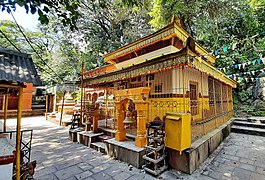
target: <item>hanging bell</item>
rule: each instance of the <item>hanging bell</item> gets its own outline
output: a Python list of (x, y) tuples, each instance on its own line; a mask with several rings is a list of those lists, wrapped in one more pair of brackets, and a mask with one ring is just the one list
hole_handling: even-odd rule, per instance
[(131, 124), (136, 123), (136, 120), (132, 117), (126, 117), (123, 122), (125, 124)]

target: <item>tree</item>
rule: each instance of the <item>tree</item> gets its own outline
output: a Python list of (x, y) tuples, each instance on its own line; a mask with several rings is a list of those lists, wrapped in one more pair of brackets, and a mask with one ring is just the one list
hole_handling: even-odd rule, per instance
[[(91, 1), (82, 1), (80, 5), (79, 13), (81, 14), (77, 24), (78, 31), (69, 31), (65, 26), (64, 29), (65, 35), (64, 43), (71, 44), (71, 47), (75, 49), (80, 58), (85, 58), (87, 70), (92, 69), (96, 67), (102, 66), (104, 63), (102, 58), (102, 54), (109, 52), (122, 46), (138, 39), (141, 37), (151, 33), (151, 29), (149, 23), (148, 25), (149, 17), (146, 11), (141, 11), (136, 8), (130, 8), (123, 5), (121, 0), (115, 1), (111, 0), (99, 1)], [(71, 54), (68, 53), (69, 51), (64, 54), (69, 54), (68, 58), (71, 58)]]
[(26, 13), (30, 13), (34, 14), (37, 12), (39, 16), (39, 21), (43, 24), (48, 24), (49, 21), (48, 16), (54, 13), (63, 24), (64, 26), (69, 25), (71, 29), (77, 28), (76, 27), (76, 22), (80, 15), (78, 11), (79, 4), (79, 0), (26, 0), (28, 1), (22, 0), (2, 0), (0, 3), (0, 8), (2, 11), (6, 11), (11, 14), (11, 11), (15, 11), (17, 5), (25, 8)]

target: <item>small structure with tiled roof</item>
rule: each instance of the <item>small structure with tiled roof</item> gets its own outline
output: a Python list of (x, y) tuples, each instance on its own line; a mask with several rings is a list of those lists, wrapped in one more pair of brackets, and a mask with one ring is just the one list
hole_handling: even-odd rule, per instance
[[(203, 154), (198, 158), (195, 151), (192, 151), (193, 147), (200, 148), (198, 141), (208, 134), (214, 132), (219, 128), (226, 124), (233, 115), (232, 88), (236, 88), (236, 82), (226, 76), (225, 74), (214, 67), (215, 57), (198, 44), (179, 24), (175, 17), (172, 23), (152, 34), (109, 53), (104, 55), (105, 62), (109, 63), (109, 65), (84, 73), (84, 87), (99, 89), (105, 89), (105, 96), (110, 95), (114, 95), (113, 101), (115, 105), (115, 111), (112, 118), (116, 122), (115, 131), (115, 141), (121, 142), (126, 140), (126, 134), (131, 133), (135, 135), (135, 146), (141, 148), (147, 145), (147, 133), (146, 125), (153, 121), (159, 119), (165, 123), (165, 144), (169, 157), (169, 162), (171, 166), (179, 170), (190, 173), (212, 152), (227, 134), (221, 134), (222, 138), (215, 136), (212, 145), (207, 144), (208, 147), (206, 155), (200, 149), (197, 151)], [(137, 115), (135, 121), (129, 115), (129, 102), (134, 104)], [(126, 129), (128, 122), (137, 122), (135, 131)], [(206, 140), (201, 142), (206, 148)]]

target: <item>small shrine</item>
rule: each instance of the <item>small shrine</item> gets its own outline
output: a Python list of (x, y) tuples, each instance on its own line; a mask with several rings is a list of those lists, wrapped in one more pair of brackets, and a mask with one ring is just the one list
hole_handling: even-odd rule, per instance
[[(152, 34), (104, 55), (105, 61), (108, 65), (83, 73), (84, 88), (91, 88), (97, 91), (104, 91), (105, 106), (104, 110), (106, 115), (102, 118), (95, 114), (96, 121), (105, 123), (104, 127), (99, 126), (98, 132), (106, 134), (112, 134), (110, 138), (102, 140), (106, 153), (140, 168), (145, 163), (147, 171), (156, 175), (165, 170), (169, 166), (187, 173), (192, 173), (213, 151), (230, 132), (229, 121), (233, 114), (232, 88), (236, 88), (236, 82), (229, 78), (225, 74), (214, 67), (215, 57), (198, 44), (180, 25), (177, 18), (173, 18), (172, 23)], [(109, 109), (110, 103), (115, 106)], [(135, 157), (130, 158), (126, 154)], [(110, 101), (109, 96), (113, 97)]]
[(58, 112), (61, 112), (63, 107), (63, 113), (68, 114), (73, 114), (75, 105), (76, 104), (71, 94), (69, 92), (64, 95), (64, 98), (61, 99), (59, 103), (57, 103), (58, 108)]

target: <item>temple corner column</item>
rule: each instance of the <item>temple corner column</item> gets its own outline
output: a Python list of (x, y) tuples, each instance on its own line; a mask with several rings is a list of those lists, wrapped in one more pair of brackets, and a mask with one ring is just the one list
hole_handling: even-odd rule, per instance
[(147, 140), (146, 135), (147, 130), (146, 129), (147, 117), (145, 113), (146, 112), (147, 114), (148, 104), (146, 103), (144, 104), (138, 104), (136, 105), (136, 109), (138, 109), (137, 114), (137, 134), (135, 140), (135, 146), (142, 148), (147, 144)]
[(123, 123), (125, 116), (125, 108), (123, 103), (121, 102), (120, 102), (116, 104), (117, 116), (117, 130), (115, 135), (115, 139), (118, 141), (125, 141), (126, 139), (126, 132), (124, 127), (124, 123)]

